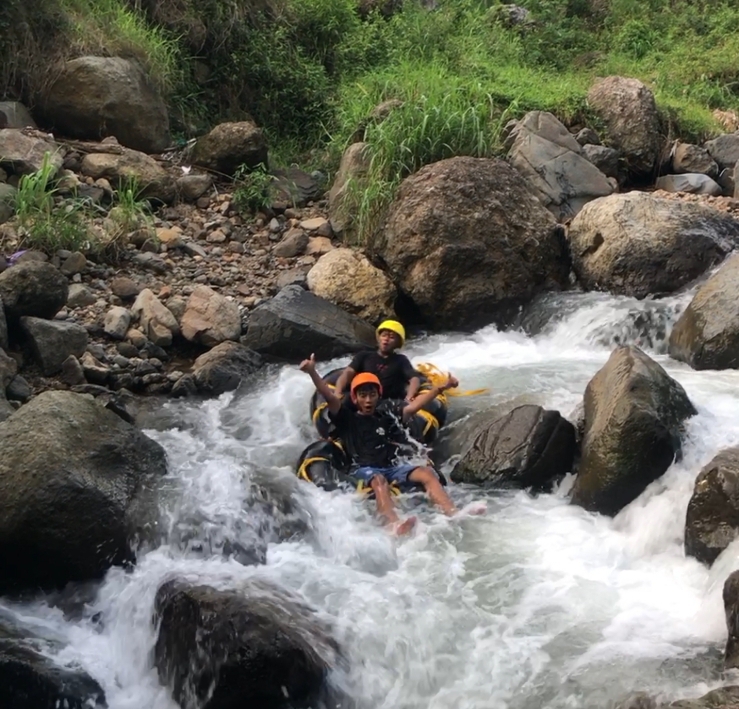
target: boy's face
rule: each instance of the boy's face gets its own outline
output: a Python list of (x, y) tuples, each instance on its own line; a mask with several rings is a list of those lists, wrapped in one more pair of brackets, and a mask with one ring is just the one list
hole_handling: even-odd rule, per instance
[(357, 388), (354, 393), (354, 398), (357, 409), (361, 414), (370, 415), (374, 412), (379, 400), (379, 392), (376, 386), (368, 385), (370, 386), (361, 386)]
[(384, 354), (387, 354), (391, 353), (400, 346), (400, 337), (395, 332), (388, 330), (383, 330), (378, 333), (377, 338), (379, 350)]

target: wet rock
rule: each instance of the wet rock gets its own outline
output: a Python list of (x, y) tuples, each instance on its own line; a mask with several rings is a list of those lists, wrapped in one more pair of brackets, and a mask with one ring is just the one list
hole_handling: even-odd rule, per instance
[(219, 124), (206, 135), (198, 139), (193, 151), (193, 163), (202, 167), (227, 175), (232, 175), (243, 165), (249, 168), (256, 168), (259, 164), (267, 165), (268, 159), (267, 145), (263, 131), (252, 122), (248, 121)]
[(124, 276), (120, 276), (113, 279), (110, 283), (110, 288), (112, 293), (123, 300), (134, 300), (141, 290), (140, 286), (130, 278)]
[(307, 284), (310, 290), (318, 296), (336, 304), (344, 310), (371, 323), (377, 323), (384, 318), (394, 316), (394, 306), (397, 295), (397, 289), (385, 273), (371, 264), (367, 258), (351, 249), (341, 248), (335, 249), (324, 255), (308, 273)]
[(311, 610), (279, 588), (265, 582), (253, 581), (235, 591), (217, 590), (207, 586), (193, 586), (177, 581), (169, 581), (157, 591), (155, 606), (160, 624), (155, 650), (155, 662), (161, 682), (172, 688), (172, 696), (185, 709), (222, 709), (239, 706), (270, 707), (275, 709), (304, 708), (321, 704), (326, 697), (326, 679), (329, 669), (337, 662), (338, 647), (325, 628), (320, 625)]
[(84, 353), (88, 343), (88, 333), (84, 327), (75, 323), (59, 321), (51, 321), (33, 317), (24, 317), (20, 319), (20, 327), (29, 340), (33, 354), (44, 375), (49, 376), (61, 371), (64, 360), (71, 355), (80, 356)]
[(207, 286), (200, 285), (194, 289), (187, 302), (187, 306), (181, 321), (182, 335), (188, 340), (212, 347), (227, 340), (238, 340), (241, 334), (241, 319), (237, 303), (220, 295)]
[(739, 686), (727, 686), (710, 692), (699, 699), (677, 701), (669, 704), (669, 709), (737, 709), (739, 706)]
[(618, 294), (643, 298), (651, 294), (671, 293), (685, 285), (722, 260), (739, 242), (739, 223), (728, 215), (700, 204), (655, 197), (647, 193), (631, 192), (602, 198), (588, 203), (572, 222), (568, 232), (574, 270), (581, 285), (587, 290), (603, 290)]
[(721, 268), (702, 285), (673, 328), (670, 335), (669, 346), (670, 356), (699, 370), (739, 368), (739, 255), (734, 255), (723, 264)]
[(615, 349), (609, 359), (588, 384), (584, 395), (585, 427), (579, 471), (573, 487), (572, 502), (592, 511), (613, 516), (640, 495), (649, 484), (661, 476), (681, 453), (681, 428), (684, 420), (697, 413), (681, 385), (670, 377), (661, 366), (636, 347), (625, 346)]
[(294, 361), (298, 361), (314, 352), (318, 359), (327, 359), (351, 352), (355, 352), (367, 346), (374, 347), (375, 333), (371, 325), (345, 312), (333, 304), (297, 286), (288, 286), (271, 299), (259, 305), (252, 311), (246, 335), (240, 339), (242, 344), (262, 354)]
[(506, 141), (511, 144), (508, 154), (509, 163), (526, 179), (541, 202), (560, 221), (571, 219), (591, 199), (612, 194), (613, 190), (606, 177), (595, 165), (583, 156), (580, 145), (561, 122), (550, 112), (534, 111), (526, 114), (513, 130)]
[(677, 192), (718, 196), (722, 194), (722, 188), (712, 179), (706, 175), (697, 173), (687, 173), (676, 175), (665, 175), (658, 178), (655, 184), (656, 189), (674, 193)]
[(604, 121), (609, 145), (619, 151), (623, 157), (630, 174), (638, 178), (651, 178), (663, 147), (663, 140), (660, 129), (659, 117), (653, 94), (642, 82), (636, 79), (613, 76), (598, 80), (591, 88), (587, 97), (590, 108)]
[(68, 282), (58, 269), (48, 263), (33, 261), (18, 264), (0, 274), (0, 297), (4, 306), (6, 316), (12, 321), (24, 316), (51, 318), (66, 304), (68, 296)]
[(352, 189), (361, 190), (363, 182), (366, 180), (371, 160), (368, 143), (359, 142), (349, 146), (343, 154), (340, 165), (329, 194), (329, 211), (330, 221), (333, 231), (339, 235), (348, 236), (353, 224), (353, 205), (350, 196)]
[(702, 469), (696, 480), (693, 494), (688, 504), (685, 531), (685, 553), (710, 566), (721, 553), (739, 534), (739, 448), (730, 448), (722, 451)]
[(69, 287), (67, 302), (67, 307), (73, 309), (85, 307), (96, 303), (97, 299), (93, 293), (85, 286), (77, 283), (73, 283)]
[(262, 359), (259, 354), (236, 342), (222, 342), (206, 353), (198, 357), (193, 364), (193, 371), (194, 381), (198, 392), (208, 395), (217, 396), (225, 392), (235, 390), (244, 379), (253, 375), (262, 365)]
[(146, 339), (161, 347), (169, 347), (172, 343), (173, 335), (178, 334), (180, 330), (179, 325), (170, 311), (161, 302), (150, 289), (144, 288), (139, 294), (131, 309), (132, 316), (138, 319)]
[(607, 177), (619, 179), (621, 173), (620, 168), (620, 155), (618, 151), (612, 148), (600, 145), (584, 145), (582, 151), (583, 157), (589, 161), (602, 173)]
[(81, 173), (94, 179), (105, 178), (117, 189), (125, 187), (126, 183), (135, 180), (140, 190), (139, 198), (158, 200), (165, 203), (171, 202), (176, 194), (175, 182), (171, 175), (154, 159), (142, 152), (123, 148), (121, 154), (105, 153), (95, 153), (87, 154), (82, 161)]
[(554, 481), (572, 470), (576, 449), (576, 436), (574, 426), (556, 411), (546, 410), (538, 406), (522, 406), (513, 409), (509, 414), (480, 429), (471, 444), (462, 454), (451, 475), (453, 481), (498, 487), (532, 488), (536, 490), (547, 490)]
[(25, 135), (21, 130), (13, 129), (0, 129), (0, 168), (5, 168), (18, 175), (31, 174), (40, 170), (44, 164), (45, 158), (55, 170), (61, 169), (62, 161), (60, 146), (50, 139)]
[(206, 174), (187, 174), (177, 179), (176, 183), (178, 194), (186, 201), (191, 202), (195, 202), (212, 188), (213, 184), (213, 180), (211, 176)]
[[(723, 598), (728, 635), (725, 649), (724, 664), (725, 669), (739, 668), (739, 571), (733, 571), (725, 581), (723, 589)], [(739, 687), (737, 687), (736, 701), (739, 705)]]
[(386, 264), (388, 274), (413, 303), (425, 321), (435, 328), (473, 329), (492, 322), (505, 323), (511, 319), (513, 311), (541, 291), (560, 288), (568, 282), (569, 260), (561, 230), (551, 213), (532, 195), (528, 183), (506, 162), (496, 159), (457, 157), (428, 165), (404, 180), (384, 227), (369, 244), (371, 256)]
[(674, 172), (679, 174), (688, 173), (699, 173), (714, 178), (718, 176), (719, 172), (718, 164), (714, 161), (709, 152), (705, 148), (687, 143), (678, 143), (674, 149), (672, 157), (672, 168)]
[(168, 114), (165, 102), (153, 86), (138, 63), (119, 57), (83, 56), (66, 62), (44, 97), (43, 111), (50, 126), (61, 133), (73, 137), (94, 140), (114, 135), (122, 145), (145, 152), (156, 153), (165, 150), (170, 143)]
[(129, 328), (131, 317), (131, 313), (125, 308), (118, 306), (114, 306), (108, 312), (105, 317), (104, 324), (104, 329), (107, 334), (115, 339), (123, 340)]
[(103, 690), (97, 682), (80, 669), (59, 666), (39, 651), (39, 643), (16, 635), (0, 626), (0, 706), (10, 709), (56, 709), (60, 707), (67, 709), (103, 709), (107, 707)]
[(0, 592), (59, 588), (70, 582), (99, 579), (111, 565), (133, 562), (134, 539), (147, 536), (147, 526), (153, 523), (156, 507), (152, 499), (154, 481), (166, 474), (166, 454), (159, 445), (88, 397), (69, 392), (47, 391), (32, 399), (0, 427), (0, 561), (3, 571), (0, 581)]
[(706, 142), (704, 146), (718, 165), (720, 169), (733, 168), (739, 160), (739, 132), (724, 134), (715, 139)]
[(273, 253), (277, 256), (283, 258), (290, 258), (298, 256), (304, 253), (308, 243), (308, 235), (301, 229), (294, 228), (288, 231), (282, 239), (274, 248)]

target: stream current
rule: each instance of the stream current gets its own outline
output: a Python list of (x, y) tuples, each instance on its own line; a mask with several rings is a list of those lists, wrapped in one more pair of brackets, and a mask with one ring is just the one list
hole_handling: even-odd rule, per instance
[[(724, 580), (737, 566), (739, 542), (728, 548), (710, 570), (683, 554), (684, 515), (697, 473), (720, 449), (739, 443), (739, 371), (697, 372), (666, 357), (666, 337), (690, 293), (652, 302), (599, 294), (568, 293), (546, 297), (529, 310), (518, 331), (499, 332), (492, 326), (470, 335), (451, 334), (415, 339), (405, 351), (414, 362), (430, 361), (458, 376), (462, 389), (489, 387), (489, 394), (451, 400), (451, 419), (523, 395), (568, 417), (581, 400), (586, 385), (618, 343), (638, 343), (683, 385), (700, 413), (688, 422), (683, 459), (612, 520), (568, 504), (569, 477), (554, 494), (533, 497), (524, 492), (492, 492), (451, 484), (451, 496), (461, 505), (484, 497), (488, 515), (449, 521), (413, 495), (402, 503), (420, 517), (414, 536), (397, 542), (374, 522), (371, 506), (346, 493), (322, 491), (294, 478), (293, 465), (303, 447), (316, 437), (307, 417), (311, 380), (294, 366), (272, 367), (260, 382), (203, 403), (170, 401), (149, 417), (145, 431), (166, 449), (171, 467), (164, 504), (170, 542), (142, 553), (133, 572), (112, 568), (95, 594), (66, 613), (48, 599), (17, 605), (0, 598), (0, 611), (20, 625), (66, 644), (54, 661), (81, 666), (104, 687), (110, 709), (177, 709), (153, 668), (155, 590), (173, 575), (220, 588), (234, 588), (255, 577), (269, 579), (301, 595), (331, 626), (348, 659), (347, 668), (337, 669), (329, 679), (356, 700), (357, 709), (558, 709), (603, 708), (633, 691), (642, 690), (671, 699), (698, 696), (731, 680), (720, 672), (725, 631), (721, 593)], [(235, 542), (264, 556), (265, 564), (245, 565), (222, 554), (223, 543)], [(318, 363), (324, 372), (342, 361)]]

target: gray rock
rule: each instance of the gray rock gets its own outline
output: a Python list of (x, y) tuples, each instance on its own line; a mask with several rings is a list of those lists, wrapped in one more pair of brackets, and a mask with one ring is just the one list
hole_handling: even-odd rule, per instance
[(72, 137), (95, 140), (108, 136), (115, 136), (120, 144), (136, 150), (153, 153), (164, 151), (170, 143), (168, 111), (165, 102), (149, 80), (138, 62), (118, 57), (84, 56), (67, 61), (48, 89), (41, 104), (47, 123), (60, 133)]
[(721, 169), (728, 168), (733, 168), (739, 160), (739, 130), (738, 132), (722, 135), (715, 139), (706, 142), (704, 146)]
[(84, 285), (75, 283), (69, 286), (69, 294), (67, 300), (67, 307), (72, 309), (89, 306), (95, 304), (97, 300), (96, 296)]
[(236, 340), (240, 337), (242, 328), (238, 305), (233, 301), (217, 293), (206, 285), (199, 285), (194, 289), (187, 302), (186, 309), (181, 319), (181, 330), (183, 337), (192, 342), (197, 342), (206, 346), (211, 347), (228, 340)]
[(145, 252), (134, 255), (133, 261), (138, 265), (159, 275), (162, 275), (166, 273), (168, 269), (166, 262), (159, 255), (149, 252)]
[(213, 180), (211, 176), (206, 174), (187, 174), (177, 179), (176, 184), (178, 193), (185, 201), (194, 202), (210, 190), (213, 185)]
[(63, 362), (69, 355), (80, 356), (85, 352), (88, 342), (88, 334), (86, 329), (80, 325), (71, 322), (51, 321), (33, 317), (22, 317), (20, 321), (21, 328), (29, 339), (34, 356), (44, 375), (49, 376), (61, 371)]
[(217, 396), (227, 391), (235, 390), (244, 379), (254, 375), (262, 366), (262, 359), (259, 354), (238, 343), (232, 342), (223, 342), (208, 352), (198, 357), (193, 364), (193, 374), (197, 390), (201, 393), (213, 396)]
[(206, 135), (198, 139), (194, 147), (192, 159), (194, 164), (227, 175), (233, 175), (243, 164), (249, 168), (255, 168), (261, 164), (266, 166), (268, 162), (268, 154), (266, 141), (263, 130), (250, 121), (220, 123)]
[(60, 376), (61, 381), (70, 386), (74, 386), (86, 383), (85, 372), (79, 360), (73, 355), (68, 356), (62, 364), (62, 368)]
[(581, 155), (581, 146), (555, 116), (547, 112), (536, 111), (526, 114), (507, 139), (512, 142), (508, 155), (509, 162), (531, 185), (542, 204), (550, 210), (559, 221), (565, 221), (575, 216), (587, 202), (598, 197), (610, 195), (614, 190), (603, 173), (587, 159)]
[(154, 344), (161, 347), (167, 347), (171, 345), (173, 336), (179, 333), (180, 329), (179, 325), (173, 314), (160, 301), (149, 288), (141, 291), (131, 309), (132, 316), (138, 318), (141, 327), (146, 337)]
[(295, 268), (281, 271), (277, 278), (276, 285), (279, 291), (280, 290), (289, 285), (298, 285), (307, 288), (307, 275), (305, 270), (298, 268)]
[(61, 166), (63, 161), (60, 147), (50, 139), (28, 136), (19, 130), (13, 129), (0, 129), (0, 167), (7, 168), (12, 172), (20, 175), (33, 173), (39, 171), (42, 167), (46, 158), (53, 167), (55, 173)]
[(739, 448), (730, 448), (721, 451), (702, 469), (696, 479), (693, 494), (688, 504), (685, 527), (685, 553), (710, 566), (718, 557), (739, 535)]
[(331, 303), (296, 285), (285, 287), (273, 298), (257, 306), (251, 314), (246, 335), (240, 339), (242, 344), (260, 353), (297, 362), (311, 353), (315, 353), (317, 358), (327, 359), (351, 352), (355, 352), (367, 346), (375, 346), (375, 330), (367, 323), (346, 313)]
[(6, 391), (6, 395), (9, 400), (17, 401), (24, 403), (30, 399), (33, 395), (32, 390), (26, 379), (19, 375), (16, 375), (7, 387)]
[(556, 479), (572, 471), (577, 446), (574, 426), (557, 412), (546, 410), (537, 406), (521, 406), (479, 431), (454, 468), (451, 475), (453, 481), (497, 487), (532, 488), (536, 490), (548, 489)]
[(9, 128), (11, 129), (36, 128), (36, 124), (27, 108), (21, 102), (15, 101), (0, 101), (0, 129)]
[(367, 143), (360, 142), (350, 145), (343, 154), (339, 168), (329, 193), (329, 213), (331, 225), (336, 234), (347, 236), (354, 225), (353, 216), (354, 205), (351, 198), (352, 186), (359, 192), (366, 181), (371, 161), (370, 149)]
[(61, 588), (70, 582), (100, 579), (110, 566), (133, 562), (136, 539), (145, 539), (152, 531), (146, 527), (156, 522), (155, 482), (166, 474), (166, 454), (159, 445), (87, 396), (61, 391), (47, 391), (37, 396), (18, 410), (0, 429), (0, 566), (4, 569), (0, 581), (0, 592)]
[(655, 184), (656, 189), (663, 190), (669, 192), (680, 192), (718, 196), (722, 194), (722, 188), (710, 177), (704, 174), (694, 173), (687, 173), (676, 175), (665, 175), (658, 178)]
[(706, 148), (686, 143), (678, 143), (674, 149), (672, 157), (672, 167), (674, 172), (679, 174), (688, 173), (699, 173), (714, 178), (718, 176), (719, 172), (718, 164), (714, 160)]
[(307, 234), (301, 229), (295, 228), (288, 231), (280, 242), (274, 247), (273, 252), (276, 257), (289, 258), (298, 256), (304, 253), (309, 241)]
[(113, 279), (110, 284), (111, 291), (115, 295), (123, 300), (131, 300), (135, 298), (141, 290), (140, 286), (130, 278), (124, 276), (120, 276)]
[(114, 305), (108, 312), (105, 317), (104, 324), (104, 329), (107, 334), (115, 339), (123, 340), (129, 328), (131, 320), (131, 314), (128, 309)]
[(34, 261), (20, 263), (0, 273), (0, 294), (8, 319), (15, 320), (24, 316), (51, 318), (66, 304), (68, 295), (68, 282), (58, 269), (48, 263)]
[(67, 276), (72, 276), (83, 271), (87, 266), (87, 259), (81, 252), (74, 252), (65, 259), (60, 268), (60, 271)]
[(572, 491), (572, 502), (589, 510), (612, 516), (638, 497), (648, 485), (661, 476), (681, 453), (681, 433), (683, 422), (696, 412), (683, 387), (669, 376), (661, 366), (636, 347), (625, 346), (615, 349), (610, 358), (587, 385), (584, 398), (585, 426), (579, 470)]
[(617, 179), (620, 177), (620, 155), (617, 150), (605, 146), (589, 144), (583, 147), (583, 156), (589, 161), (605, 175)]
[[(728, 635), (725, 649), (724, 668), (739, 668), (739, 571), (733, 571), (725, 581), (723, 589), (723, 598)], [(739, 687), (733, 687), (732, 699), (734, 699), (733, 706), (739, 705)], [(723, 704), (720, 706), (729, 706)]]
[(589, 127), (584, 127), (579, 131), (575, 137), (578, 143), (582, 146), (590, 145), (599, 146), (601, 145), (601, 141), (596, 131)]

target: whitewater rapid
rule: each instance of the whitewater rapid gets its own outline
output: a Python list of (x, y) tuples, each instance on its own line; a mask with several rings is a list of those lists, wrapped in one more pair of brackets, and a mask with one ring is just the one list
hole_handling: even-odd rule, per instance
[[(525, 395), (568, 416), (581, 400), (585, 386), (619, 342), (638, 343), (682, 383), (700, 413), (688, 422), (684, 458), (614, 519), (593, 515), (567, 503), (568, 478), (555, 494), (532, 497), (523, 492), (488, 493), (451, 485), (452, 496), (461, 504), (483, 496), (489, 501), (486, 517), (449, 521), (412, 498), (405, 502), (422, 520), (413, 537), (397, 543), (375, 524), (370, 507), (345, 493), (326, 493), (296, 480), (291, 470), (300, 451), (315, 437), (308, 420), (309, 379), (294, 367), (272, 368), (260, 384), (204, 403), (169, 402), (147, 419), (147, 433), (167, 449), (171, 472), (165, 504), (172, 543), (143, 553), (134, 571), (111, 570), (96, 594), (63, 611), (45, 601), (16, 606), (0, 600), (0, 611), (12, 614), (17, 622), (67, 644), (55, 661), (80, 665), (104, 687), (110, 709), (177, 709), (167, 690), (159, 684), (151, 655), (157, 632), (152, 623), (154, 595), (161, 583), (175, 575), (221, 588), (237, 588), (253, 576), (271, 579), (303, 596), (331, 625), (348, 658), (347, 668), (337, 668), (330, 679), (356, 699), (358, 709), (572, 709), (605, 707), (631, 691), (644, 690), (671, 699), (698, 696), (728, 680), (720, 674), (725, 631), (721, 593), (724, 578), (739, 565), (739, 545), (731, 545), (710, 571), (682, 552), (685, 512), (696, 474), (721, 448), (739, 443), (739, 372), (695, 372), (665, 356), (666, 335), (690, 294), (653, 302), (596, 294), (567, 294), (544, 299), (517, 331), (499, 332), (492, 326), (471, 335), (449, 335), (415, 339), (407, 350), (414, 362), (430, 361), (455, 373), (464, 388), (489, 387), (487, 395), (452, 401), (452, 416)], [(257, 548), (267, 563), (245, 566), (218, 553), (226, 539)]]

